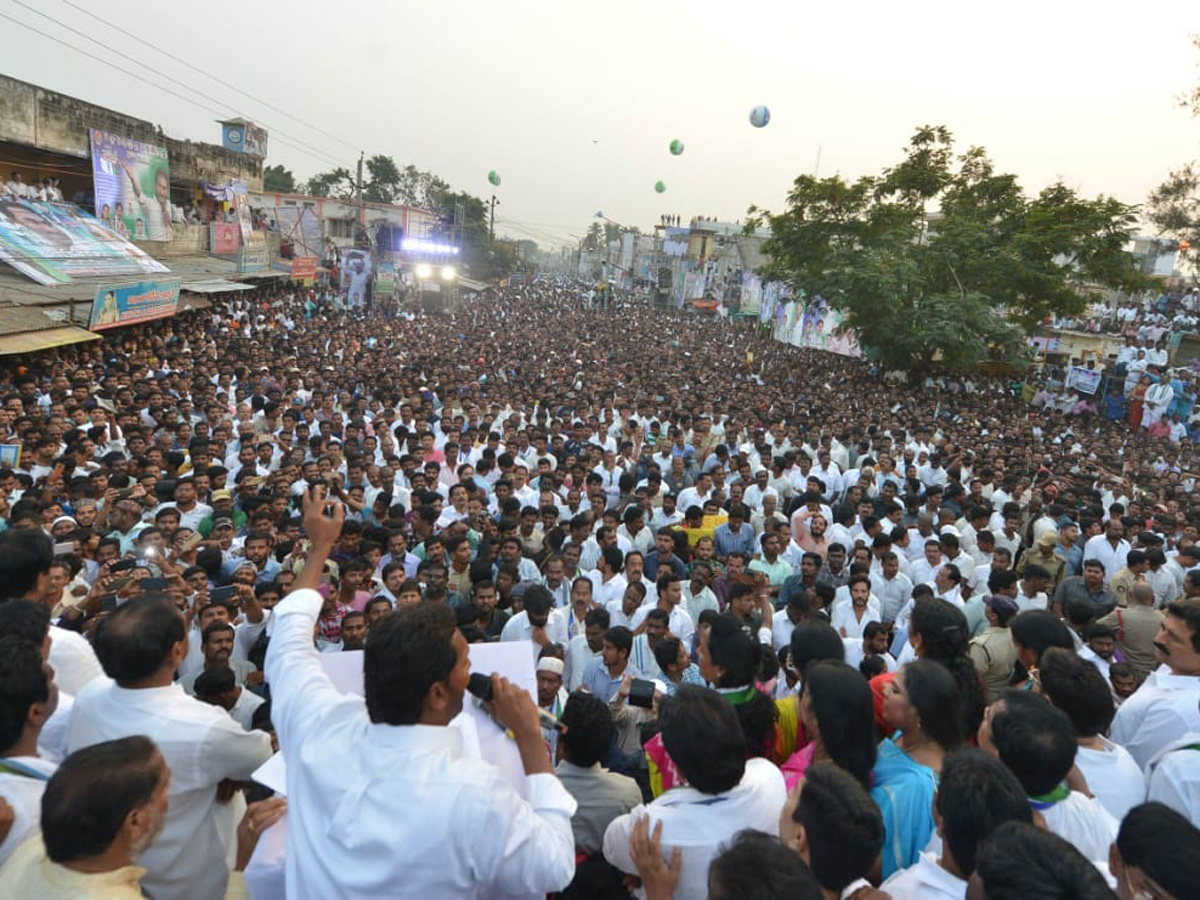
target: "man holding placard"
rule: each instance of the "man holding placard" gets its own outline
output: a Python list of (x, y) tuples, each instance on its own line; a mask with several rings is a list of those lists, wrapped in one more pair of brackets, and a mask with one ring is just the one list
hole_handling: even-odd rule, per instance
[(462, 709), (470, 667), (467, 647), (450, 608), (426, 603), (402, 609), (376, 626), (364, 650), (364, 698), (338, 692), (323, 669), (311, 636), (323, 600), (316, 591), (326, 557), (338, 539), (345, 513), (340, 503), (328, 501), (321, 485), (305, 495), (304, 526), (312, 545), (293, 591), (274, 609), (274, 631), (265, 666), (272, 689), (273, 718), (283, 753), (287, 756), (288, 821), (287, 888), (288, 897), (488, 897), (500, 894), (543, 894), (563, 889), (574, 876), (574, 844), (570, 821), (577, 805), (555, 777), (544, 745), (535, 703), (525, 690), (493, 675), (493, 714), (513, 735), (525, 772), (525, 799), (519, 796), (491, 763), (464, 757), (460, 731), (446, 727)]

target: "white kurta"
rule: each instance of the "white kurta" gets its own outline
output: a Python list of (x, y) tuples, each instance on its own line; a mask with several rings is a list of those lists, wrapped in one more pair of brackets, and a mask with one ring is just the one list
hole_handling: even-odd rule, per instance
[(299, 589), (274, 608), (275, 627), (265, 667), (273, 698), (273, 719), (288, 766), (287, 886), (291, 900), (362, 897), (479, 898), (508, 894), (543, 894), (563, 888), (574, 875), (574, 844), (570, 821), (577, 805), (553, 774), (534, 774), (524, 779), (528, 801), (521, 798), (492, 763), (463, 756), (463, 734), (459, 729), (420, 725), (392, 726), (370, 722), (364, 698), (339, 693), (322, 667), (311, 639), (322, 601), (315, 591)]
[(682, 852), (682, 870), (680, 883), (674, 895), (677, 900), (691, 900), (708, 896), (708, 867), (725, 843), (741, 830), (749, 828), (777, 836), (779, 813), (786, 800), (786, 785), (778, 768), (763, 758), (748, 759), (742, 781), (729, 792), (718, 795), (719, 801), (690, 787), (679, 787), (664, 794), (651, 803), (613, 820), (604, 834), (604, 857), (623, 872), (637, 874), (628, 848), (634, 822), (643, 815), (649, 816), (651, 831), (660, 820), (663, 824), (661, 839), (663, 849), (679, 847)]
[(155, 900), (221, 900), (224, 896), (229, 869), (225, 858), (240, 814), (238, 805), (217, 803), (217, 786), (224, 779), (246, 780), (272, 754), (270, 737), (264, 732), (248, 733), (223, 710), (187, 696), (178, 684), (158, 688), (124, 689), (112, 682), (96, 680), (77, 695), (68, 734), (70, 752), (101, 742), (136, 735), (146, 735), (155, 741), (171, 772), (167, 819), (162, 833), (138, 860), (148, 870), (142, 885)]

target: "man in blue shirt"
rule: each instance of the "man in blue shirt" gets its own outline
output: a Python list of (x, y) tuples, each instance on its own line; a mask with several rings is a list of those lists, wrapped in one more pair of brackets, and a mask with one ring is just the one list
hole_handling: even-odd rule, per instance
[(746, 554), (747, 558), (752, 558), (755, 551), (755, 533), (748, 521), (750, 515), (747, 507), (741, 503), (731, 506), (727, 522), (714, 528), (715, 556), (723, 562), (731, 552), (740, 552)]
[(662, 527), (656, 532), (655, 543), (656, 549), (644, 557), (644, 574), (646, 578), (653, 580), (657, 579), (660, 562), (664, 565), (669, 565), (672, 571), (681, 578), (687, 578), (687, 569), (683, 562), (674, 552), (676, 544), (675, 539), (675, 530), (669, 527)]
[(632, 631), (623, 626), (615, 626), (605, 632), (600, 657), (590, 661), (585, 669), (582, 686), (595, 696), (607, 703), (616, 693), (627, 670), (632, 672), (629, 666), (629, 658), (633, 641)]

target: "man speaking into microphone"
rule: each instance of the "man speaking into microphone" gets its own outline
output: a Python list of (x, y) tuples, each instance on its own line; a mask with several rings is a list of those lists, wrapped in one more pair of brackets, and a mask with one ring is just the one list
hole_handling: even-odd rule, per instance
[(468, 898), (547, 893), (563, 889), (574, 876), (574, 844), (570, 820), (577, 804), (556, 778), (543, 741), (536, 704), (525, 690), (493, 675), (491, 698), (494, 716), (514, 737), (526, 775), (525, 798), (518, 795), (490, 762), (463, 756), (459, 730), (447, 727), (462, 708), (470, 673), (467, 642), (456, 629), (454, 612), (443, 605), (421, 604), (399, 610), (373, 627), (364, 651), (364, 698), (338, 692), (322, 667), (312, 637), (323, 600), (317, 589), (326, 558), (339, 537), (345, 513), (341, 503), (327, 499), (322, 485), (305, 493), (303, 522), (311, 546), (293, 591), (273, 609), (274, 627), (264, 670), (272, 692), (272, 717), (287, 764), (288, 827), (286, 875), (288, 898), (320, 900), (359, 897)]

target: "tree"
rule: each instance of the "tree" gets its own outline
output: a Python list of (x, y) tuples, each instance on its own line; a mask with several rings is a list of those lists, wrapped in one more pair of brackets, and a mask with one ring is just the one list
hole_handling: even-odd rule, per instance
[(264, 190), (269, 192), (294, 193), (296, 189), (296, 183), (293, 173), (281, 164), (272, 166), (266, 166), (263, 171), (263, 182)]
[(590, 226), (582, 241), (581, 246), (584, 251), (597, 252), (606, 248), (607, 244), (607, 233), (606, 228), (602, 227), (599, 222), (593, 221)]
[(785, 212), (776, 215), (751, 207), (747, 231), (768, 223), (773, 234), (762, 247), (770, 260), (765, 273), (843, 310), (846, 323), (889, 367), (924, 368), (937, 359), (952, 367), (972, 367), (987, 359), (1022, 355), (1031, 329), (1050, 315), (1079, 313), (1107, 287), (1134, 289), (1146, 281), (1126, 247), (1136, 223), (1135, 209), (1110, 198), (1084, 199), (1062, 184), (1053, 185), (1028, 199), (1012, 174), (998, 174), (984, 150), (975, 147), (956, 157), (950, 132), (942, 126), (917, 129), (900, 164), (850, 183), (837, 176), (821, 179), (803, 175), (794, 181)]
[(354, 199), (356, 191), (356, 178), (346, 167), (338, 167), (328, 172), (320, 173), (310, 178), (305, 187), (306, 192), (313, 196), (334, 198), (347, 201)]
[[(1195, 264), (1200, 258), (1200, 163), (1192, 162), (1170, 172), (1166, 180), (1152, 191), (1147, 201), (1147, 216), (1164, 239), (1161, 243), (1162, 248), (1178, 248), (1183, 260), (1193, 264), (1193, 272), (1196, 273)], [(1193, 117), (1200, 117), (1200, 84), (1179, 98), (1180, 105), (1190, 111)], [(1200, 37), (1193, 37), (1193, 45), (1200, 50)], [(1200, 273), (1193, 276), (1200, 281)]]
[(363, 191), (364, 200), (388, 204), (396, 202), (401, 182), (401, 173), (391, 156), (376, 154), (365, 161), (366, 176)]

